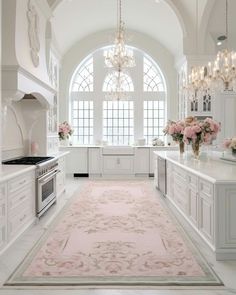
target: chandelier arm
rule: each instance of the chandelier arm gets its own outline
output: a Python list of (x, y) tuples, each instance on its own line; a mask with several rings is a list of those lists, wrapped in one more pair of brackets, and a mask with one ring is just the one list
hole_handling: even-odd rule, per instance
[(226, 6), (225, 16), (226, 20), (225, 18), (226, 22), (226, 28), (225, 26), (226, 34), (226, 41), (228, 44), (228, 0), (226, 0), (226, 4), (225, 2)]

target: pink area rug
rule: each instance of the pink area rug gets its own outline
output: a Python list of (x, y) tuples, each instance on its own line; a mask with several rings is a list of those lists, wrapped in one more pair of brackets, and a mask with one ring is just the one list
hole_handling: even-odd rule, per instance
[(172, 284), (187, 285), (191, 284), (210, 285), (222, 284), (186, 236), (176, 221), (163, 206), (158, 193), (149, 181), (104, 181), (89, 181), (81, 191), (76, 193), (71, 202), (54, 223), (48, 231), (8, 281), (6, 285), (30, 285), (34, 284), (47, 285), (157, 285), (168, 285)]

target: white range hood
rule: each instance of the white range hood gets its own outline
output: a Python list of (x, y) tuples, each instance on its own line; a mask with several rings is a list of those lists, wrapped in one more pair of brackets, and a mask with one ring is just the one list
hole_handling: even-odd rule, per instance
[(22, 99), (25, 94), (30, 94), (39, 100), (42, 105), (46, 106), (53, 105), (54, 98), (55, 94), (55, 90), (45, 83), (24, 69), (19, 66), (2, 66), (2, 98), (5, 100), (9, 100), (18, 101)]

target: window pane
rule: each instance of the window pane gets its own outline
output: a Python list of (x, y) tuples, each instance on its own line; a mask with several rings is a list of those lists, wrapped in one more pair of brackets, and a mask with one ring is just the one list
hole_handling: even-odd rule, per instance
[[(164, 91), (165, 87), (161, 72), (160, 71), (156, 65), (156, 64), (146, 57), (144, 57), (143, 60), (143, 91), (146, 92), (153, 92)], [(146, 106), (143, 107), (146, 108)]]
[[(89, 58), (87, 61), (80, 66), (74, 76), (72, 83), (72, 91), (85, 92), (92, 92), (93, 90), (93, 79), (94, 81), (93, 72), (93, 58)], [(83, 109), (83, 106), (80, 106), (80, 108), (82, 107)], [(77, 105), (76, 108), (78, 108)]]
[(133, 103), (129, 101), (124, 102), (120, 101), (113, 102), (104, 102), (103, 107), (103, 116), (104, 118), (109, 116), (109, 119), (107, 120), (107, 124), (104, 124), (103, 129), (103, 136), (104, 140), (108, 141), (109, 144), (118, 145), (131, 144), (133, 141)]
[(160, 105), (158, 101), (144, 101), (143, 105), (147, 108), (146, 112), (144, 109), (144, 137), (146, 138), (146, 142), (150, 144), (152, 142), (153, 138), (157, 137), (163, 140), (164, 118), (164, 110), (160, 110), (159, 107)]
[[(76, 104), (78, 108), (73, 110), (72, 115), (73, 128), (74, 130), (72, 137), (73, 137), (73, 141), (74, 143), (85, 144), (92, 144), (93, 142), (93, 102), (89, 101), (80, 101)], [(79, 119), (75, 118), (79, 116)], [(75, 106), (75, 104), (72, 105)]]

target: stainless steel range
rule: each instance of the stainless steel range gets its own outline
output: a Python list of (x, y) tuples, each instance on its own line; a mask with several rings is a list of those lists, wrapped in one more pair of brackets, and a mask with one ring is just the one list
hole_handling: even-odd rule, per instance
[(56, 200), (56, 175), (59, 173), (57, 159), (53, 157), (22, 157), (20, 158), (2, 162), (3, 164), (12, 165), (36, 165), (36, 213), (39, 218)]

